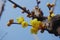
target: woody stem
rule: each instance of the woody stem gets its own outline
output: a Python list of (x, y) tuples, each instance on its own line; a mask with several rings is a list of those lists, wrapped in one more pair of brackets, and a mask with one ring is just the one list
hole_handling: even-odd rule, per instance
[(14, 4), (18, 7), (23, 10), (28, 14), (30, 14), (30, 12), (17, 4), (14, 2), (10, 0), (9, 1)]

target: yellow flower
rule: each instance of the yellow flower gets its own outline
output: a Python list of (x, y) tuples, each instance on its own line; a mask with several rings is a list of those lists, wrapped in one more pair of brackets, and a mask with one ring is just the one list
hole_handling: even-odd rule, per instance
[(28, 26), (28, 23), (24, 21), (22, 23), (22, 27), (24, 28)]
[(54, 17), (55, 16), (53, 12), (51, 15), (51, 17)]
[(37, 34), (38, 30), (38, 29), (32, 27), (31, 30), (32, 35), (33, 34)]
[(48, 15), (48, 21), (52, 20), (51, 19), (50, 15), (49, 17)]
[[(53, 12), (52, 14), (48, 16), (48, 21), (50, 21), (52, 17), (56, 16), (54, 14)], [(50, 16), (51, 16), (51, 17), (50, 18)]]
[(20, 25), (24, 20), (24, 18), (22, 17), (18, 18), (17, 17), (17, 21)]
[(35, 26), (38, 21), (36, 20), (38, 19), (34, 19), (30, 21), (30, 24), (33, 26)]
[(42, 27), (42, 22), (37, 20), (38, 19), (34, 19), (30, 21), (30, 22), (32, 26), (33, 27), (38, 29), (41, 25)]

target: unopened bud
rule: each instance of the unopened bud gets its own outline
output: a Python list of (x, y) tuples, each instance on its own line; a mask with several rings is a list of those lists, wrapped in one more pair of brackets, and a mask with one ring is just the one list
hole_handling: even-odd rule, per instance
[(56, 4), (51, 4), (51, 7), (54, 7), (55, 5)]
[(22, 6), (22, 8), (26, 10), (26, 7)]
[(24, 13), (24, 10), (21, 10), (22, 13)]
[(13, 8), (16, 8), (17, 7), (16, 4), (13, 4)]
[(11, 26), (9, 25), (13, 24), (14, 20), (13, 19), (9, 20), (9, 21), (7, 25), (7, 26)]
[(47, 3), (47, 7), (51, 6), (51, 4), (49, 3)]

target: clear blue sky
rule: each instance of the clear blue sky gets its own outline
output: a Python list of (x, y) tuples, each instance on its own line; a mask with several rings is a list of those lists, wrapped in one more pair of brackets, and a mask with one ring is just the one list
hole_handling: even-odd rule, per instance
[[(30, 28), (32, 27), (28, 26), (28, 27), (24, 29), (23, 27), (22, 29), (22, 26), (17, 24), (13, 25), (12, 24), (9, 28), (7, 25), (7, 23), (10, 19), (14, 19), (15, 23), (16, 22), (16, 18), (21, 17), (19, 16), (23, 16), (25, 19), (25, 20), (29, 22), (30, 19), (31, 21), (31, 19), (26, 17), (26, 14), (22, 14), (20, 9), (18, 8), (14, 9), (12, 6), (12, 2), (11, 4), (9, 1), (7, 1), (5, 6), (5, 10), (4, 11), (1, 19), (0, 22), (0, 40), (30, 40), (35, 40), (34, 36), (30, 33)], [(13, 1), (22, 6), (28, 7), (26, 8), (30, 10), (32, 11), (33, 7), (36, 5), (36, 1), (34, 0), (13, 0)], [(38, 35), (39, 40), (60, 40), (60, 38), (53, 35), (54, 34), (49, 34), (46, 30), (43, 34), (39, 32), (38, 31), (37, 37)], [(49, 11), (46, 5), (47, 2), (53, 3), (53, 0), (41, 0), (41, 4), (39, 5), (41, 9), (44, 13), (45, 16), (48, 16), (49, 12)], [(54, 12), (55, 14), (59, 14), (60, 13), (59, 9), (60, 11), (60, 0), (57, 0), (56, 5)], [(2, 38), (4, 39), (1, 39), (1, 38), (7, 31), (7, 35), (4, 37)]]

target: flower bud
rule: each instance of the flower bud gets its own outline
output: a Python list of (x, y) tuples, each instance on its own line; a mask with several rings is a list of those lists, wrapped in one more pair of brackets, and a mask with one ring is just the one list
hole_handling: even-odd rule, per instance
[(21, 10), (22, 13), (24, 13), (24, 10)]
[(51, 4), (49, 3), (47, 3), (47, 7), (51, 6)]
[(54, 7), (55, 5), (56, 4), (51, 4), (51, 7)]
[(14, 23), (12, 22), (15, 20), (11, 19), (10, 19), (7, 25), (8, 26), (9, 26)]
[(16, 4), (13, 4), (13, 8), (16, 8), (17, 7)]

